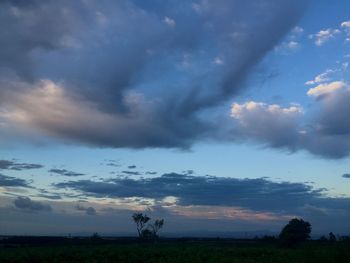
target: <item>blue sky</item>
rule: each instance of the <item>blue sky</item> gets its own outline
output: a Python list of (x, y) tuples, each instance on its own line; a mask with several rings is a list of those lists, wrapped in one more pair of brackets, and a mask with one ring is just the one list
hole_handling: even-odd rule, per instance
[[(164, 217), (169, 226), (165, 233), (204, 235), (210, 233), (249, 231), (277, 232), (288, 219), (296, 216), (305, 218), (312, 223), (316, 234), (332, 231), (347, 235), (350, 229), (348, 221), (350, 199), (349, 180), (350, 130), (348, 122), (350, 91), (349, 67), (350, 59), (350, 4), (346, 1), (250, 1), (149, 1), (119, 1), (102, 1), (21, 2), (9, 1), (1, 3), (0, 20), (4, 36), (0, 37), (0, 207), (0, 234), (50, 234), (79, 233), (132, 234), (134, 230), (129, 216), (136, 211), (145, 211), (153, 217)], [(116, 219), (123, 222), (119, 227), (112, 224)], [(334, 219), (340, 223), (332, 230)]]

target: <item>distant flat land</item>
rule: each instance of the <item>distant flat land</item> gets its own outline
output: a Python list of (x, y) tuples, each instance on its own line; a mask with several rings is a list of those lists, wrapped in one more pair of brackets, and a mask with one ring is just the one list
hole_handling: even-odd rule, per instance
[(6, 244), (0, 247), (0, 263), (11, 262), (31, 262), (35, 263), (46, 262), (127, 262), (133, 263), (150, 262), (179, 263), (228, 262), (232, 263), (271, 262), (287, 262), (300, 263), (325, 262), (350, 263), (350, 242), (335, 242), (337, 243), (310, 241), (295, 249), (282, 248), (276, 243), (257, 242), (253, 241), (211, 240), (192, 240), (161, 241), (157, 243), (140, 243), (128, 240), (115, 242), (106, 241), (88, 241), (84, 240), (79, 243), (74, 241), (70, 244), (65, 241), (54, 244), (50, 242), (43, 244), (39, 242), (35, 244)]

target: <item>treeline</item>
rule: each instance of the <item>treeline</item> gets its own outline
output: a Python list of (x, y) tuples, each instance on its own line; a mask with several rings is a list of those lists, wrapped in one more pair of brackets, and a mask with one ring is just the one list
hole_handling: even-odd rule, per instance
[[(68, 237), (46, 236), (39, 237), (29, 236), (24, 236), (0, 237), (0, 246), (24, 246), (28, 245), (35, 246), (42, 246), (76, 244), (93, 244), (126, 243), (133, 243), (137, 241), (146, 242), (153, 242), (160, 241), (159, 233), (165, 224), (165, 219), (157, 219), (152, 221), (150, 217), (142, 213), (134, 213), (131, 218), (135, 224), (137, 236), (133, 237), (101, 237), (98, 233), (94, 233), (89, 237), (72, 237), (69, 235)], [(312, 228), (310, 223), (302, 219), (294, 218), (289, 221), (282, 229), (278, 236), (268, 235), (261, 237), (257, 237), (250, 239), (220, 238), (162, 238), (161, 240), (165, 242), (183, 242), (200, 241), (238, 242), (249, 242), (276, 243), (282, 246), (291, 247), (295, 247), (304, 242), (310, 239)], [(338, 242), (350, 242), (350, 236), (337, 236), (331, 231), (327, 236), (325, 235), (316, 240), (313, 240), (313, 242), (333, 243)]]

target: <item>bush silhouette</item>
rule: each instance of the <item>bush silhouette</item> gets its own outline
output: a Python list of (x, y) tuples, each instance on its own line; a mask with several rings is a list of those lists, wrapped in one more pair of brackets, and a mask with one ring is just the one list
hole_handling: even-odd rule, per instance
[(302, 219), (295, 218), (291, 220), (290, 220), (288, 224), (283, 228), (279, 236), (280, 240), (281, 240), (283, 245), (292, 246), (298, 245), (300, 243), (310, 238), (311, 229), (311, 225), (309, 222), (305, 221)]

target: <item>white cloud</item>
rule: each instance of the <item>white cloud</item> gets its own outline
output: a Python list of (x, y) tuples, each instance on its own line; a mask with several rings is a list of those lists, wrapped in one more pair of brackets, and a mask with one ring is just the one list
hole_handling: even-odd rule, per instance
[(297, 26), (293, 28), (287, 39), (274, 49), (277, 51), (282, 50), (292, 50), (290, 51), (296, 50), (301, 47), (301, 43), (297, 41), (301, 38), (300, 37), (304, 30), (303, 28)]
[(345, 21), (341, 23), (341, 27), (344, 29), (345, 33), (347, 36), (345, 40), (346, 42), (350, 42), (350, 21)]
[(289, 144), (286, 148), (293, 151), (296, 144), (292, 142), (297, 140), (299, 132), (298, 127), (299, 120), (304, 110), (298, 105), (292, 105), (289, 107), (285, 107), (275, 104), (270, 105), (265, 103), (251, 101), (243, 104), (234, 103), (231, 108), (231, 116), (237, 121), (234, 133), (235, 138), (251, 139), (268, 144), (271, 147), (279, 148), (280, 147), (285, 147), (287, 140)]
[(175, 20), (171, 18), (166, 16), (163, 21), (164, 21), (164, 24), (165, 22), (168, 26), (172, 27), (175, 27), (176, 25), (176, 24)]
[(89, 102), (67, 92), (67, 88), (60, 84), (49, 80), (42, 80), (32, 86), (27, 88), (27, 92), (15, 93), (8, 97), (8, 101), (0, 107), (0, 120), (9, 127), (16, 126), (20, 129), (37, 131), (50, 137), (63, 138), (62, 134), (73, 133), (76, 140), (84, 141), (84, 138), (94, 141), (101, 139), (124, 141), (132, 141), (136, 142), (139, 135), (131, 139), (133, 136), (131, 130), (141, 132), (143, 125), (150, 126), (145, 121), (151, 113), (149, 108), (150, 104), (143, 102), (143, 97), (139, 94), (130, 92), (125, 96), (124, 101), (130, 111), (129, 118), (118, 114), (114, 114), (103, 112), (93, 103)]
[(270, 105), (265, 103), (252, 101), (250, 101), (243, 104), (234, 103), (232, 106), (231, 111), (231, 116), (237, 119), (244, 120), (244, 119), (246, 115), (245, 114), (249, 112), (260, 112), (262, 111), (277, 115), (282, 114), (290, 114), (292, 115), (302, 113), (302, 108), (298, 105), (293, 105), (287, 108), (284, 108), (277, 104), (270, 104)]
[(196, 3), (193, 3), (192, 6), (193, 10), (197, 13), (200, 14), (202, 12), (202, 8), (200, 4)]
[(305, 84), (308, 85), (312, 85), (321, 83), (329, 81), (330, 79), (329, 75), (334, 72), (334, 70), (328, 69), (326, 71), (318, 75), (312, 80), (307, 81)]
[(342, 31), (338, 30), (340, 29), (334, 29), (328, 28), (330, 29), (321, 30), (317, 33), (309, 36), (311, 40), (312, 39), (315, 39), (315, 44), (318, 46), (322, 46), (324, 43), (333, 38)]
[(279, 45), (275, 47), (275, 51), (277, 52), (282, 51), (282, 52), (289, 51), (295, 51), (301, 47), (300, 43), (296, 41), (292, 40), (290, 41), (284, 42)]
[(315, 97), (317, 97), (331, 93), (348, 86), (347, 84), (341, 81), (333, 81), (335, 82), (321, 84), (313, 88), (309, 89), (309, 92), (308, 90), (307, 95)]
[(298, 42), (294, 41), (291, 41), (287, 43), (286, 46), (287, 48), (292, 49), (296, 49), (300, 47), (300, 44)]
[(347, 62), (345, 62), (341, 64), (341, 69), (342, 71), (346, 71), (348, 69), (349, 65), (349, 63)]
[(286, 107), (251, 101), (243, 104), (233, 103), (231, 110), (231, 116), (235, 120), (232, 135), (232, 140), (242, 140), (253, 141), (268, 147), (282, 149), (286, 149), (290, 151), (305, 150), (313, 154), (327, 158), (339, 159), (349, 156), (350, 152), (350, 122), (348, 121), (350, 112), (350, 84), (340, 81), (334, 81), (334, 82), (322, 84), (314, 88), (309, 90), (308, 95), (316, 97), (327, 94), (320, 99), (316, 99), (315, 106), (318, 110), (317, 112), (313, 111), (307, 118), (302, 118), (303, 109), (297, 105)]
[(304, 29), (301, 27), (297, 26), (293, 28), (292, 32), (298, 34), (300, 34), (304, 32)]
[(220, 57), (216, 57), (214, 60), (214, 63), (218, 65), (222, 65), (224, 62)]
[(350, 29), (350, 21), (345, 21), (341, 23), (341, 27)]

